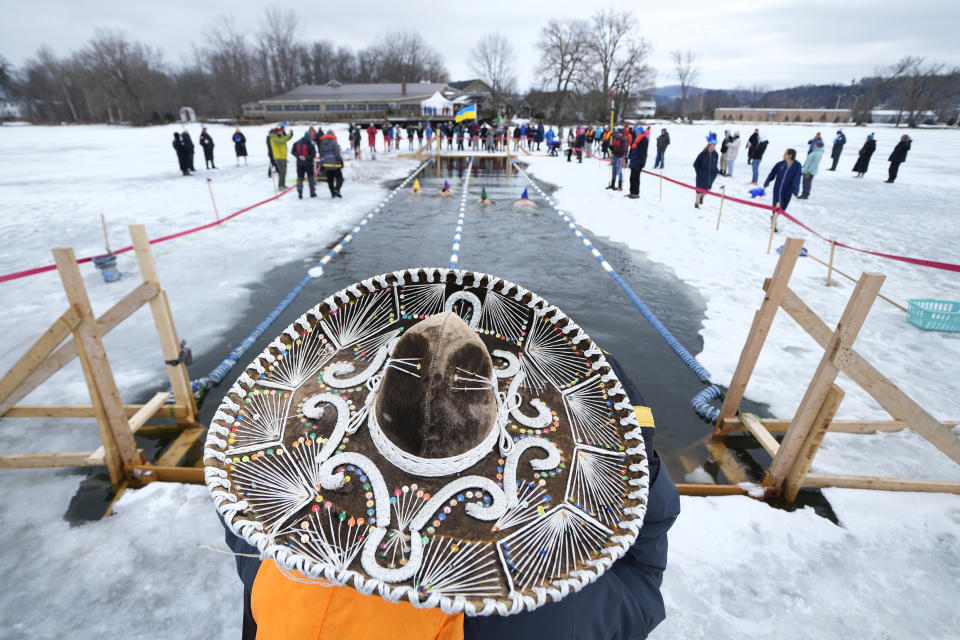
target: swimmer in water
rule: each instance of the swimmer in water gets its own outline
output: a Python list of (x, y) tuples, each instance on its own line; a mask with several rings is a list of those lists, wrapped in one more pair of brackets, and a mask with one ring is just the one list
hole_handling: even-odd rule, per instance
[(525, 188), (521, 196), (520, 200), (513, 202), (513, 207), (518, 208), (536, 208), (537, 206), (534, 202), (529, 199), (528, 192), (527, 188)]
[(445, 179), (444, 184), (441, 193), (442, 196), (448, 196), (452, 195), (452, 189), (448, 181), (446, 180)]
[(491, 205), (492, 201), (488, 199), (487, 193), (484, 186), (481, 192), (480, 200), (477, 202), (482, 205)]
[(415, 181), (412, 188), (409, 193), (414, 194), (420, 194), (421, 192), (421, 187), (418, 179), (415, 179)]

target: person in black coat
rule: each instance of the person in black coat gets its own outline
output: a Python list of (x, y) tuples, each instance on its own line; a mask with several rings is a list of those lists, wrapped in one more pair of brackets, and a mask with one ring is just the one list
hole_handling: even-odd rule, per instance
[(697, 192), (695, 198), (695, 208), (699, 209), (705, 198), (705, 192), (710, 190), (719, 172), (718, 164), (718, 154), (716, 150), (717, 137), (711, 133), (707, 138), (707, 144), (697, 157), (693, 165), (696, 172), (696, 182)]
[(832, 165), (829, 171), (835, 171), (839, 161), (843, 148), (847, 141), (846, 137), (842, 130), (838, 130), (835, 138), (833, 142), (833, 146), (831, 151)]
[(186, 154), (180, 133), (174, 131), (173, 138), (173, 142), (172, 144), (177, 156), (179, 168), (184, 176), (189, 176), (189, 165), (186, 156)]
[(640, 177), (647, 159), (651, 128), (648, 127), (645, 132), (642, 127), (638, 127), (635, 138), (631, 147), (629, 158), (630, 175), (629, 180), (630, 190), (628, 197), (634, 199), (639, 198)]
[(745, 149), (747, 153), (747, 164), (751, 164), (752, 160), (752, 152), (756, 147), (759, 143), (759, 129), (755, 128), (754, 132), (748, 139)]
[(666, 129), (662, 127), (661, 132), (656, 141), (656, 155), (654, 168), (664, 168), (664, 161), (665, 151), (670, 143), (670, 138)]
[(863, 177), (868, 170), (871, 157), (876, 149), (875, 135), (872, 132), (867, 138), (863, 146), (859, 152), (859, 156), (852, 170), (858, 175), (855, 177)]
[(206, 127), (204, 127), (199, 138), (199, 142), (204, 152), (206, 169), (216, 169), (214, 162), (214, 142), (212, 138), (209, 134)]
[(313, 137), (309, 129), (301, 139), (294, 143), (292, 148), (292, 152), (296, 159), (297, 182), (296, 182), (299, 200), (303, 198), (303, 186), (304, 178), (308, 180), (310, 197), (312, 198), (316, 197), (316, 185), (314, 161), (316, 154)]
[(273, 171), (275, 167), (275, 162), (272, 149), (272, 145), (270, 139), (271, 133), (276, 130), (274, 129), (267, 133), (266, 140), (266, 145), (268, 153), (268, 157), (269, 161), (268, 166), (268, 178), (271, 178)]
[(246, 147), (246, 138), (238, 127), (232, 137), (232, 141), (234, 142), (235, 149), (235, 153), (237, 160), (237, 166), (240, 166), (240, 158), (243, 157), (245, 166), (247, 163), (247, 157), (248, 155)]
[(901, 163), (905, 162), (907, 154), (911, 147), (912, 140), (908, 135), (903, 135), (891, 154), (888, 159), (890, 163), (888, 178), (887, 183), (893, 183), (898, 175), (898, 170)]
[(194, 159), (195, 147), (188, 132), (184, 131), (181, 135), (181, 139), (183, 143), (186, 160), (189, 171), (194, 172), (196, 171), (194, 164)]

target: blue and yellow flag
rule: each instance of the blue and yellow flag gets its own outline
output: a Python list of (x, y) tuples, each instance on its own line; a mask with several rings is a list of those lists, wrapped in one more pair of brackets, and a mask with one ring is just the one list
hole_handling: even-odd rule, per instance
[(476, 120), (477, 116), (477, 104), (472, 104), (461, 109), (456, 113), (455, 122), (459, 123), (465, 120)]

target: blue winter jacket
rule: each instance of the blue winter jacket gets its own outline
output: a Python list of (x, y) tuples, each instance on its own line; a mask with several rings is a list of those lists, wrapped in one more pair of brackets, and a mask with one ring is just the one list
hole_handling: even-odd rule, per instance
[[(464, 640), (526, 640), (543, 638), (551, 640), (579, 640), (585, 638), (611, 640), (643, 640), (665, 617), (664, 603), (660, 591), (667, 560), (668, 543), (667, 533), (680, 513), (679, 495), (666, 467), (654, 449), (655, 428), (642, 428), (641, 432), (648, 455), (650, 484), (644, 523), (635, 542), (619, 560), (593, 583), (559, 601), (544, 605), (534, 610), (504, 617), (495, 615), (464, 618)], [(257, 549), (236, 535), (224, 524), (227, 545), (236, 555), (235, 560), (239, 576), (244, 585), (243, 640), (254, 640), (258, 629), (249, 604), (253, 586), (261, 562)], [(643, 398), (617, 360), (608, 354), (607, 359), (619, 378), (632, 404), (646, 406)]]
[(764, 189), (768, 186), (770, 182), (775, 181), (772, 195), (774, 206), (778, 203), (780, 208), (785, 210), (792, 196), (799, 195), (801, 186), (802, 167), (800, 163), (795, 161), (788, 167), (785, 159), (775, 164), (764, 183)]
[(535, 140), (538, 144), (544, 141), (545, 135), (544, 128), (542, 124), (537, 126)]
[(700, 189), (710, 190), (719, 172), (717, 164), (718, 162), (718, 154), (716, 151), (710, 152), (703, 150), (697, 157), (693, 165), (696, 171), (696, 187)]
[(647, 159), (649, 143), (649, 133), (642, 135), (632, 146), (629, 155), (629, 169), (643, 169)]

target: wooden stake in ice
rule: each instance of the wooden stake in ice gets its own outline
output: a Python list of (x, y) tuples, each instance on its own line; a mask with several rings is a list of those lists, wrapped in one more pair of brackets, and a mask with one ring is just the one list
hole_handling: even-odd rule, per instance
[(831, 286), (831, 277), (833, 269), (834, 257), (836, 243), (835, 240), (831, 240), (830, 254), (829, 258), (828, 271), (826, 281), (826, 286)]
[(104, 215), (101, 212), (100, 216), (102, 229), (104, 237), (105, 243), (105, 247), (107, 254), (111, 253), (105, 219)]
[(773, 213), (771, 223), (770, 233), (768, 242), (767, 253), (769, 255), (771, 250), (777, 222), (780, 213), (779, 209)]
[(220, 219), (217, 207), (212, 189), (211, 179), (207, 177), (207, 183), (216, 218), (219, 223)]
[(717, 231), (719, 228), (720, 220), (722, 215), (722, 211), (725, 198), (725, 185), (721, 187), (721, 192), (722, 192), (720, 204), (718, 212), (718, 216), (717, 220), (716, 229)]

